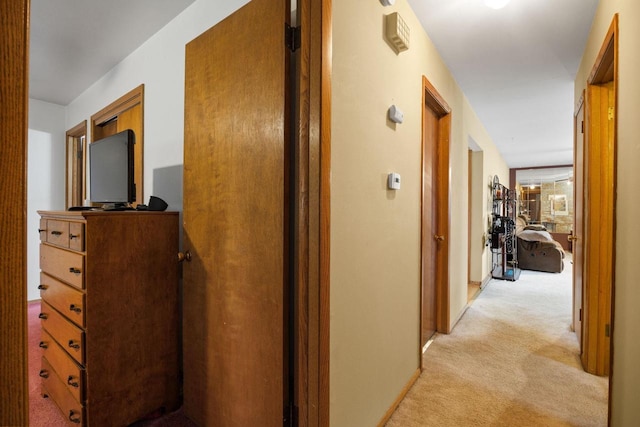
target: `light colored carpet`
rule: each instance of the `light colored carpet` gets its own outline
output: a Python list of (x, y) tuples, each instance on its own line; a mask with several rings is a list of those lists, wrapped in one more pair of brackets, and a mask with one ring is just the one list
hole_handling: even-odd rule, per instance
[(518, 282), (492, 280), (478, 296), (450, 335), (438, 335), (424, 355), (424, 371), (388, 422), (386, 427), (454, 426), (607, 426), (608, 379), (585, 373), (580, 365), (578, 344), (574, 333), (570, 329), (572, 314), (572, 266), (567, 258), (563, 274), (523, 271)]

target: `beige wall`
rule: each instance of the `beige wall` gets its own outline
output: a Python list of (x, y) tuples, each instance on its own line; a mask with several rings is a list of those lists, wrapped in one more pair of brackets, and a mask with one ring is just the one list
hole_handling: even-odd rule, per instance
[(619, 76), (617, 120), (618, 126), (616, 227), (615, 270), (615, 311), (613, 329), (613, 364), (612, 387), (612, 426), (623, 426), (640, 425), (640, 406), (637, 401), (640, 394), (640, 342), (637, 335), (640, 322), (640, 289), (638, 285), (637, 246), (640, 239), (640, 230), (637, 219), (637, 213), (640, 209), (640, 198), (634, 197), (640, 178), (640, 170), (637, 165), (640, 158), (640, 122), (638, 118), (640, 111), (640, 26), (640, 3), (636, 0), (601, 0), (599, 4), (580, 68), (576, 78), (575, 91), (576, 102), (580, 97), (614, 14), (619, 13)]
[[(425, 74), (452, 109), (451, 170), (451, 239), (450, 243), (451, 319), (455, 322), (466, 307), (467, 269), (467, 152), (469, 135), (483, 149), (485, 179), (497, 173), (505, 183), (508, 178), (508, 170), (463, 94), (424, 32), (405, 0), (398, 0), (395, 6), (385, 8), (377, 1), (340, 0), (333, 3), (333, 32), (331, 200), (331, 393), (331, 427), (369, 426), (377, 424), (419, 366), (421, 129), (421, 78)], [(410, 49), (398, 55), (383, 40), (383, 16), (399, 11), (411, 29)], [(404, 110), (404, 123), (393, 126), (387, 120), (387, 110), (392, 103)], [(386, 190), (386, 175), (391, 172), (401, 173), (403, 187), (398, 191)]]

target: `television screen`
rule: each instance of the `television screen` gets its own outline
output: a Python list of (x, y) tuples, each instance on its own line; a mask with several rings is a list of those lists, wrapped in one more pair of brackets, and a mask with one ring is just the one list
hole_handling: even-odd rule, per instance
[(135, 136), (133, 130), (126, 130), (89, 144), (89, 154), (90, 198), (91, 202), (118, 205), (126, 205), (135, 201), (134, 166), (133, 156), (134, 156), (133, 145), (135, 141)]

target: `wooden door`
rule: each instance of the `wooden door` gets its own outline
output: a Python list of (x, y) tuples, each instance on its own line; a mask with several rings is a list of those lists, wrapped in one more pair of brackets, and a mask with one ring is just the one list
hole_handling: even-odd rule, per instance
[(436, 254), (438, 242), (435, 237), (438, 233), (436, 218), (436, 200), (435, 169), (434, 164), (436, 157), (436, 150), (438, 138), (438, 118), (435, 112), (426, 106), (423, 115), (423, 156), (422, 160), (423, 170), (422, 221), (422, 282), (421, 286), (422, 298), (422, 318), (421, 347), (423, 347), (436, 331), (437, 327), (436, 314), (437, 310), (436, 287)]
[(188, 44), (186, 50), (184, 170), (184, 250), (191, 254), (191, 262), (184, 264), (183, 282), (184, 290), (183, 337), (184, 347), (184, 412), (201, 426), (279, 426), (283, 425), (285, 356), (284, 296), (286, 252), (285, 235), (286, 230), (285, 165), (287, 158), (285, 139), (286, 120), (285, 113), (285, 52), (284, 25), (288, 1), (254, 0)]
[(423, 77), (422, 128), (422, 176), (421, 253), (422, 268), (421, 273), (421, 326), (420, 343), (422, 348), (435, 331), (447, 333), (450, 331), (449, 310), (449, 264), (448, 260), (449, 214), (449, 156), (451, 109), (424, 75)]
[(584, 247), (582, 339), (582, 351), (581, 358), (584, 369), (588, 372), (598, 375), (609, 375), (611, 366), (612, 320), (613, 306), (616, 226), (615, 221), (616, 192), (617, 98), (618, 15), (615, 15), (587, 82), (585, 109), (584, 183), (584, 237), (587, 242)]
[(613, 82), (596, 85), (589, 85), (587, 89), (587, 117), (588, 133), (585, 147), (586, 165), (585, 185), (586, 189), (585, 235), (588, 242), (585, 248), (584, 257), (585, 268), (583, 277), (584, 285), (583, 309), (582, 362), (586, 371), (598, 375), (608, 375), (610, 367), (610, 339), (613, 279), (615, 225), (614, 220), (615, 192), (615, 96)]
[(580, 347), (580, 352), (582, 352), (582, 325), (584, 254), (585, 239), (584, 232), (584, 179), (585, 173), (584, 150), (584, 112), (583, 103), (581, 102), (575, 117), (574, 130), (574, 209), (573, 231), (570, 239), (572, 246), (573, 272), (573, 327), (577, 337)]

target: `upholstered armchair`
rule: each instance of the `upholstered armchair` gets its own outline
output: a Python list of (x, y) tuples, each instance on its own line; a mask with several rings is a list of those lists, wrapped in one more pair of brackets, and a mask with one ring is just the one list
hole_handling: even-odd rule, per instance
[(523, 269), (557, 273), (562, 272), (564, 265), (563, 261), (565, 253), (560, 243), (554, 240), (548, 231), (542, 225), (528, 225), (525, 218), (519, 216), (516, 220), (517, 252), (518, 268)]

